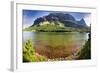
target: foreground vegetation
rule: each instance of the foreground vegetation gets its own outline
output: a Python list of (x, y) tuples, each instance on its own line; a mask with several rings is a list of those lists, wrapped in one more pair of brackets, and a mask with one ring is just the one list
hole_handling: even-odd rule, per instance
[(79, 57), (76, 59), (81, 59), (79, 60), (84, 59), (91, 59), (91, 37), (89, 33), (89, 39), (88, 40), (83, 47), (79, 53), (78, 52)]
[(23, 62), (34, 62), (43, 61), (47, 61), (47, 58), (43, 56), (42, 56), (35, 52), (35, 49), (33, 45), (31, 40), (27, 40), (27, 41), (24, 46), (23, 49)]

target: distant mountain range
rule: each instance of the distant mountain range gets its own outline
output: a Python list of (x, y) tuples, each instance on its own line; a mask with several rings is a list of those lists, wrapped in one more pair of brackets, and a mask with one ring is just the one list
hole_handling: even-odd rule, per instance
[(65, 27), (72, 27), (79, 28), (83, 28), (87, 27), (85, 20), (83, 18), (79, 21), (76, 20), (72, 15), (63, 13), (50, 13), (49, 15), (38, 18), (35, 20), (32, 26), (40, 26), (42, 22), (43, 25), (43, 22), (52, 23), (52, 22), (56, 25), (60, 23), (64, 24)]

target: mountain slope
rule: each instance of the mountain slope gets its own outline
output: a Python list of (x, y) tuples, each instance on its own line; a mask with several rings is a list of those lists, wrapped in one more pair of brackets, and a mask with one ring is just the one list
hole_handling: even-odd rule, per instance
[(63, 13), (50, 13), (49, 15), (41, 17), (36, 19), (33, 24), (30, 28), (31, 30), (42, 31), (70, 31), (68, 30), (73, 31), (78, 30), (76, 31), (81, 30), (89, 30), (83, 18), (79, 21), (76, 21), (76, 20), (72, 15)]

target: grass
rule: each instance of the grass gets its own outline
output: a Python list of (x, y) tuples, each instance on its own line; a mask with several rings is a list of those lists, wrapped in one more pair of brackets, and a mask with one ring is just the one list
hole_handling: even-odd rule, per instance
[(67, 27), (63, 27), (65, 26), (61, 27), (57, 25), (42, 25), (40, 26), (35, 26), (29, 27), (24, 29), (24, 31), (29, 31), (42, 32), (74, 32), (72, 31), (76, 32), (74, 31), (81, 32), (89, 32), (89, 28), (81, 28)]

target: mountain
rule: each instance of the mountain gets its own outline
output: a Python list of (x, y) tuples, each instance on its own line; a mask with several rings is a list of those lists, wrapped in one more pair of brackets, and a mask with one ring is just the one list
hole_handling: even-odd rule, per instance
[(57, 21), (61, 22), (66, 20), (70, 20), (75, 21), (75, 19), (72, 15), (68, 14), (60, 13), (52, 13), (48, 15), (43, 17), (38, 18), (35, 20), (33, 25), (40, 25), (38, 24), (45, 21), (52, 22), (57, 22)]
[(82, 18), (79, 22), (78, 20), (78, 24), (86, 26), (85, 20)]
[(72, 15), (63, 13), (50, 13), (49, 15), (38, 18), (35, 20), (32, 26), (36, 26), (35, 25), (39, 26), (41, 24), (39, 23), (47, 22), (51, 23), (52, 22), (57, 23), (58, 22), (63, 23), (65, 27), (74, 27), (77, 28), (75, 27), (79, 28), (77, 27), (81, 28), (79, 27), (84, 28), (82, 27), (86, 26), (86, 24), (83, 18), (79, 21), (76, 21), (74, 17)]
[(85, 22), (83, 18), (79, 21), (76, 20), (72, 15), (64, 13), (51, 13), (47, 15), (46, 16), (40, 17), (35, 20), (33, 24), (30, 28), (31, 29), (26, 29), (29, 30), (44, 31), (83, 31), (84, 29), (84, 31), (88, 30), (89, 31), (88, 27)]

